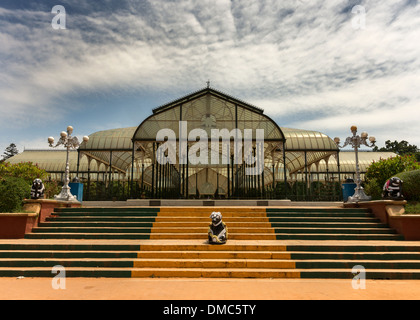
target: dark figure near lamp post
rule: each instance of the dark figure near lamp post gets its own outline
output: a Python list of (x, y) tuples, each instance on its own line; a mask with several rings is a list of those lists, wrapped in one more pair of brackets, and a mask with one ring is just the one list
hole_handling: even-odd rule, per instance
[(404, 198), (402, 194), (402, 188), (403, 182), (400, 178), (396, 177), (392, 177), (392, 178), (388, 180), (385, 184), (383, 188), (382, 198), (384, 199), (399, 200), (403, 200)]
[(33, 182), (31, 190), (31, 199), (39, 199), (44, 198), (44, 194), (45, 188), (43, 183), (41, 179), (38, 178), (33, 181)]

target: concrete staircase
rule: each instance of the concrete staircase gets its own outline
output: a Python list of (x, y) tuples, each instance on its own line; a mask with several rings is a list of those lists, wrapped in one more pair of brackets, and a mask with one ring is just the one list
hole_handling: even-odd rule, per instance
[(210, 213), (214, 210), (221, 211), (229, 232), (229, 239), (236, 240), (284, 240), (288, 239), (305, 240), (404, 240), (395, 231), (382, 224), (366, 210), (362, 209), (327, 208), (323, 209), (279, 209), (226, 207), (213, 209), (204, 207), (182, 208), (177, 207), (156, 209), (146, 208), (132, 208), (128, 209), (100, 208), (63, 209), (56, 211), (57, 215), (33, 230), (33, 233), (27, 235), (27, 239), (130, 239), (134, 240), (145, 239), (189, 239), (206, 240)]
[[(51, 268), (58, 265), (66, 267), (66, 277), (183, 277), (236, 278), (353, 278), (352, 268), (358, 264), (365, 267), (369, 279), (420, 279), (420, 243), (408, 244), (402, 241), (403, 237), (377, 220), (371, 213), (363, 209), (323, 208), (279, 208), (235, 207), (215, 208), (198, 207), (176, 208), (93, 208), (57, 209), (55, 214), (37, 228), (22, 241), (0, 242), (0, 276), (52, 277)], [(221, 211), (229, 230), (229, 242), (225, 245), (218, 246), (206, 244), (210, 212)]]

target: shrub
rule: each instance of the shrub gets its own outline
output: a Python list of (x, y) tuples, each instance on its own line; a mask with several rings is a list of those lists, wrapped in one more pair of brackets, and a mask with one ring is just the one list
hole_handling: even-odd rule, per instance
[(392, 176), (394, 176), (398, 177), (403, 180), (403, 187), (402, 187), (405, 200), (412, 201), (420, 201), (420, 170), (412, 170), (414, 171), (402, 172)]
[(410, 154), (405, 156), (398, 156), (387, 159), (385, 159), (375, 162), (375, 161), (369, 166), (365, 175), (366, 183), (369, 187), (370, 195), (374, 195), (381, 192), (384, 185), (387, 180), (401, 172), (410, 171), (420, 169), (420, 165), (416, 162), (416, 158)]
[(323, 182), (319, 181), (312, 181), (310, 187), (307, 191), (313, 201), (329, 201), (342, 199), (342, 188), (340, 183), (335, 181), (327, 181)]
[(290, 193), (290, 186), (288, 183), (287, 186), (282, 182), (277, 182), (276, 187), (274, 191), (275, 195), (275, 199), (282, 199), (286, 198), (286, 193)]
[(383, 185), (380, 185), (377, 180), (377, 179), (374, 178), (365, 184), (364, 189), (367, 195), (371, 196), (372, 198), (372, 200), (380, 200), (382, 197), (382, 193)]
[(62, 187), (57, 181), (51, 180), (53, 181), (44, 181), (43, 184), (44, 182), (45, 192), (44, 190), (45, 197), (46, 199), (50, 199), (54, 198), (54, 196), (59, 194), (61, 191)]
[(22, 209), (22, 199), (30, 197), (31, 187), (24, 178), (9, 177), (0, 178), (0, 212), (16, 212)]
[(35, 165), (30, 162), (11, 164), (6, 162), (0, 164), (0, 177), (12, 177), (21, 178), (27, 181), (27, 183), (33, 184), (32, 183), (34, 179), (38, 178), (44, 181), (48, 178), (48, 173), (44, 170)]

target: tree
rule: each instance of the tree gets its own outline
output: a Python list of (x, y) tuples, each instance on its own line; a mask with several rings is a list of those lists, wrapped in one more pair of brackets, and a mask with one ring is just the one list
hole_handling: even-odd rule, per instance
[(378, 151), (393, 152), (397, 154), (402, 156), (405, 155), (413, 155), (416, 157), (417, 161), (420, 161), (420, 150), (416, 145), (412, 145), (407, 142), (408, 141), (403, 140), (399, 142), (395, 140), (393, 143), (389, 140), (388, 139), (385, 143), (385, 147), (379, 148), (376, 145), (373, 150), (374, 151)]
[(10, 158), (19, 153), (19, 152), (15, 144), (13, 143), (11, 143), (5, 150), (2, 156), (3, 157), (2, 161), (4, 161)]

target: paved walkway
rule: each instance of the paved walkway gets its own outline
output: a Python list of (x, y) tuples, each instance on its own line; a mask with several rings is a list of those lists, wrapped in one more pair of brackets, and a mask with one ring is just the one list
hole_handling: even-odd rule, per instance
[(50, 278), (0, 278), (0, 300), (36, 300), (40, 299), (55, 300), (109, 300), (113, 299), (132, 300), (243, 300), (381, 300), (420, 300), (420, 281), (414, 280), (366, 280), (366, 289), (353, 290), (351, 280), (295, 279), (160, 279), (115, 279), (67, 278), (65, 284), (65, 289), (55, 290), (52, 285), (54, 275)]

